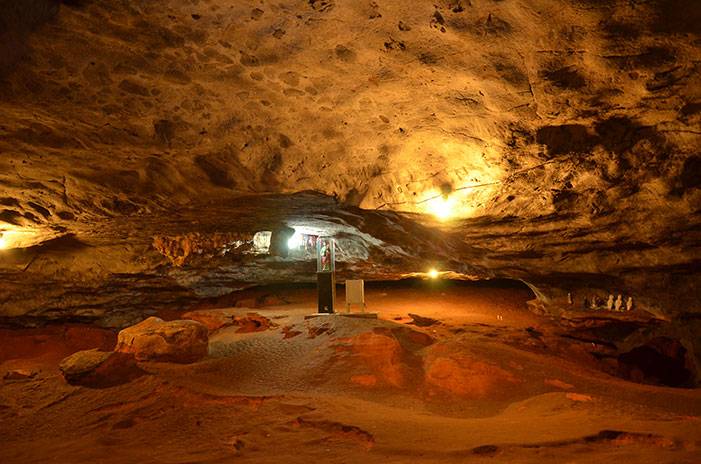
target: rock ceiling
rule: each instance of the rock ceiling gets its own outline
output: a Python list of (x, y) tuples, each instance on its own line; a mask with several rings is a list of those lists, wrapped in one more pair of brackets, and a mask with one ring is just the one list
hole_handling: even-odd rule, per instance
[[(254, 232), (304, 226), (334, 232), (345, 249), (341, 271), (370, 278), (397, 278), (435, 265), (462, 278), (515, 278), (529, 282), (543, 305), (557, 312), (570, 292), (579, 306), (583, 297), (625, 291), (659, 316), (700, 310), (701, 175), (701, 7), (696, 0), (447, 0), (403, 2), (396, 0), (161, 1), (91, 0), (1, 0), (0, 5), (0, 224), (8, 248), (0, 257), (0, 313), (6, 315), (107, 317), (117, 311), (137, 311), (231, 291), (246, 283), (314, 278), (309, 264), (274, 256), (254, 257), (224, 250), (228, 243), (251, 240)], [(427, 214), (441, 194), (449, 196), (458, 217), (440, 223)], [(174, 266), (171, 255), (183, 247), (198, 252)]]

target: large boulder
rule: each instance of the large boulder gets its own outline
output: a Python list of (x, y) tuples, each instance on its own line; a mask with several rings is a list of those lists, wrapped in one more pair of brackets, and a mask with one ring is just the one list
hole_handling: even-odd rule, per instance
[(156, 317), (150, 317), (140, 323), (121, 331), (118, 335), (118, 342), (115, 351), (126, 353), (131, 353), (140, 361), (160, 361), (182, 363), (189, 363), (194, 362), (206, 356), (208, 352), (208, 328), (198, 321), (186, 320), (165, 321)]
[(74, 353), (61, 361), (59, 368), (67, 382), (73, 385), (79, 385), (100, 388), (113, 386), (129, 382), (145, 373), (138, 366), (134, 355), (129, 353), (109, 352), (93, 349)]

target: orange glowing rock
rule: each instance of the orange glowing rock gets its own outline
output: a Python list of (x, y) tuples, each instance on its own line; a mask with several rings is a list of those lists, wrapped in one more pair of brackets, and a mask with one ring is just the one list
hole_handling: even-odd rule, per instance
[(574, 388), (574, 386), (570, 384), (557, 379), (548, 379), (544, 380), (545, 385), (553, 386), (553, 387), (565, 390), (569, 390)]
[(588, 402), (593, 401), (593, 399), (590, 395), (575, 393), (567, 393), (565, 397), (573, 401), (580, 402)]
[(377, 378), (373, 375), (355, 375), (351, 377), (351, 382), (362, 386), (369, 387), (374, 387), (377, 383)]
[(424, 360), (425, 380), (430, 393), (436, 394), (445, 392), (467, 397), (480, 398), (497, 395), (503, 390), (520, 382), (513, 374), (494, 364), (480, 360), (468, 353), (460, 352), (444, 345), (438, 345), (431, 348)]

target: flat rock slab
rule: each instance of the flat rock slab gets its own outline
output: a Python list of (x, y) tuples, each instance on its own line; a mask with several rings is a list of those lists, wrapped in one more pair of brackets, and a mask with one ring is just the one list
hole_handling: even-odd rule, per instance
[(190, 320), (165, 321), (156, 317), (150, 317), (140, 323), (119, 332), (116, 351), (124, 353), (132, 353), (138, 361), (157, 361), (183, 363), (189, 363), (194, 362), (208, 355), (208, 327), (199, 322)]

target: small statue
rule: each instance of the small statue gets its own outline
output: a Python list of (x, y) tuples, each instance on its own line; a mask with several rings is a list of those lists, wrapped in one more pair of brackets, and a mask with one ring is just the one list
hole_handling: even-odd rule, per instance
[(567, 294), (567, 301), (570, 306), (571, 304), (572, 306), (573, 302), (572, 296), (570, 292), (569, 291)]
[(613, 311), (614, 307), (614, 296), (611, 294), (609, 294), (607, 302), (607, 307), (608, 311)]
[(615, 301), (615, 311), (622, 311), (623, 300), (622, 299), (622, 295), (618, 294), (617, 299)]
[(321, 259), (322, 271), (330, 271), (331, 269), (330, 263), (331, 255), (330, 248), (326, 242), (323, 242), (321, 249)]
[(599, 304), (599, 298), (596, 296), (595, 295), (592, 299), (591, 304), (591, 309), (594, 310), (598, 310)]
[(628, 311), (632, 311), (634, 307), (633, 299), (630, 295), (627, 299), (626, 304), (626, 310)]

